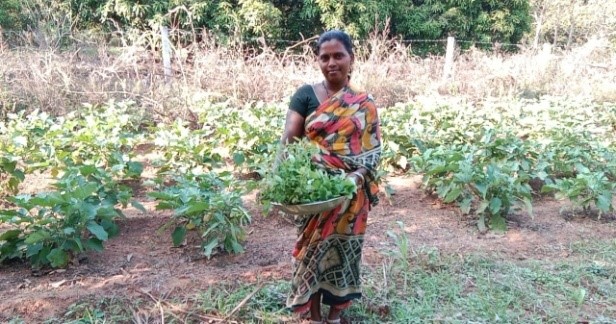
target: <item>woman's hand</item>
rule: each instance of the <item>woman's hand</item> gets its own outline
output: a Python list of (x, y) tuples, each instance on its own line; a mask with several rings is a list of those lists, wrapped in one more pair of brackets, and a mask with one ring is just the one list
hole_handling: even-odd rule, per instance
[(359, 171), (355, 171), (348, 174), (347, 173), (347, 178), (351, 178), (351, 180), (355, 183), (358, 188), (362, 187), (365, 181), (364, 175), (359, 172)]

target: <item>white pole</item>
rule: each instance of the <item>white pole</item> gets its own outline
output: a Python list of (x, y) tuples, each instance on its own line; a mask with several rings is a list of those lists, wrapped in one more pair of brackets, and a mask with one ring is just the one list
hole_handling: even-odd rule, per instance
[(0, 52), (1, 54), (4, 50), (4, 46), (3, 31), (2, 26), (0, 26)]
[(443, 75), (443, 80), (448, 80), (453, 78), (453, 72), (454, 56), (455, 42), (455, 38), (451, 36), (447, 38), (447, 44), (445, 60)]
[(171, 61), (171, 44), (169, 38), (169, 34), (167, 26), (161, 26), (162, 48), (163, 64), (165, 78), (167, 82), (172, 76)]

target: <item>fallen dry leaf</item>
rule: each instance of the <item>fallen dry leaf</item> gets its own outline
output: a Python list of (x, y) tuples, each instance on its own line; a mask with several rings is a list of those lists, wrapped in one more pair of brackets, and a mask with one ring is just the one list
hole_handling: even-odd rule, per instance
[(50, 284), (53, 288), (58, 288), (63, 285), (63, 284), (67, 282), (67, 280), (59, 280), (61, 281), (54, 282)]

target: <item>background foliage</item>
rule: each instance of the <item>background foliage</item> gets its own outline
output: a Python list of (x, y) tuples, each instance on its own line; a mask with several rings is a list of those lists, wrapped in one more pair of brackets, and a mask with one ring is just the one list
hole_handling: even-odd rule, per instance
[(332, 28), (343, 28), (357, 38), (364, 39), (374, 30), (386, 30), (388, 36), (417, 40), (434, 40), (453, 35), (468, 42), (514, 44), (527, 41), (535, 46), (544, 42), (560, 46), (569, 46), (582, 43), (596, 35), (614, 40), (616, 36), (616, 5), (613, 1), (590, 0), (508, 0), (504, 1), (484, 0), (479, 1), (467, 0), (394, 0), (390, 1), (362, 0), (337, 1), (331, 0), (240, 0), (230, 1), (214, 0), (210, 1), (190, 0), (156, 0), (144, 2), (139, 0), (23, 0), (7, 0), (0, 2), (0, 26), (5, 31), (28, 31), (35, 34), (42, 29), (51, 28), (46, 23), (53, 23), (59, 28), (68, 26), (72, 30), (122, 31), (134, 28), (141, 31), (155, 28), (161, 24), (174, 28), (194, 31), (203, 28), (215, 34), (223, 42), (243, 40), (259, 37), (297, 41)]
[(135, 28), (141, 30), (155, 29), (162, 24), (175, 28), (190, 30), (204, 28), (216, 34), (223, 40), (229, 40), (226, 35), (234, 36), (232, 40), (260, 37), (294, 40), (320, 33), (324, 29), (339, 28), (347, 30), (354, 37), (364, 39), (374, 30), (388, 30), (391, 37), (438, 39), (452, 35), (471, 41), (496, 41), (510, 43), (517, 43), (530, 28), (531, 19), (529, 2), (520, 0), (498, 1), (422, 1), (396, 0), (392, 1), (358, 0), (347, 1), (319, 0), (292, 1), (242, 0), (236, 1), (158, 0), (145, 2), (137, 0), (53, 0), (45, 4), (40, 0), (28, 0), (21, 2), (11, 0), (0, 5), (0, 23), (5, 29), (34, 30), (40, 26), (40, 14), (47, 7), (53, 7), (67, 17), (73, 30), (89, 29), (111, 31)]

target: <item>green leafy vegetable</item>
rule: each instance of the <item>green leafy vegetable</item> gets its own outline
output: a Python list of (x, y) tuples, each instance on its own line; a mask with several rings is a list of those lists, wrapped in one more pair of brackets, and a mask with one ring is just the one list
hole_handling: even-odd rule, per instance
[(186, 238), (188, 230), (196, 230), (202, 238), (202, 252), (209, 259), (217, 248), (234, 253), (239, 253), (243, 251), (240, 243), (244, 241), (246, 236), (244, 228), (250, 221), (250, 216), (243, 206), (241, 198), (243, 191), (239, 188), (239, 183), (227, 172), (220, 173), (211, 172), (198, 175), (188, 174), (174, 176), (175, 186), (163, 187), (158, 191), (147, 194), (158, 201), (156, 209), (161, 210), (174, 210), (174, 215), (165, 227), (176, 225), (171, 235), (174, 246), (180, 246)]
[(262, 184), (260, 195), (260, 199), (266, 206), (272, 202), (287, 204), (300, 204), (327, 200), (342, 196), (351, 197), (356, 190), (356, 184), (351, 180), (346, 178), (346, 174), (342, 172), (338, 174), (331, 174), (312, 163), (312, 157), (319, 151), (316, 147), (306, 141), (299, 141), (282, 147), (278, 158), (274, 162), (274, 168), (265, 174)]

